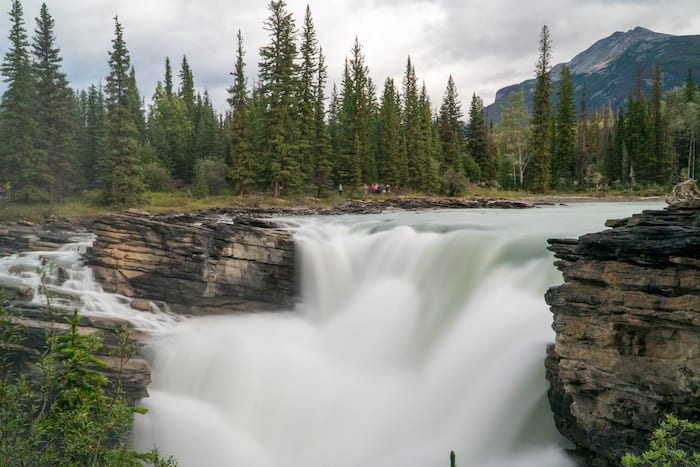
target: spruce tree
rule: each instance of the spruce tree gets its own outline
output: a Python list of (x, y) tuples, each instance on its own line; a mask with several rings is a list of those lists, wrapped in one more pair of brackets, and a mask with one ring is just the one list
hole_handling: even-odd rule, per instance
[(0, 185), (6, 190), (10, 191), (14, 199), (25, 202), (48, 200), (48, 188), (50, 180), (50, 171), (45, 151), (37, 148), (38, 126), (36, 118), (37, 101), (36, 86), (29, 57), (29, 45), (23, 17), (23, 10), (19, 0), (13, 0), (9, 15), (10, 21), (9, 46), (0, 69), (4, 81), (7, 85), (0, 103), (0, 178)]
[(382, 179), (393, 186), (401, 186), (404, 180), (402, 176), (405, 172), (405, 159), (401, 150), (401, 105), (399, 93), (392, 78), (387, 78), (385, 82), (380, 109), (382, 166), (380, 168), (379, 174)]
[(410, 58), (408, 57), (403, 80), (403, 138), (405, 147), (407, 174), (406, 183), (410, 189), (419, 189), (421, 184), (422, 168), (425, 165), (420, 162), (423, 155), (420, 146), (418, 125), (420, 117), (418, 85), (415, 70)]
[(315, 106), (317, 94), (315, 87), (318, 71), (318, 43), (310, 8), (307, 4), (301, 36), (300, 53), (299, 86), (299, 116), (298, 120), (299, 130), (299, 140), (298, 144), (301, 160), (301, 168), (305, 184), (311, 183), (314, 172), (314, 158), (312, 150), (315, 128)]
[(80, 157), (80, 167), (82, 174), (82, 180), (85, 186), (92, 189), (98, 185), (98, 168), (99, 155), (104, 154), (104, 148), (106, 132), (106, 119), (104, 95), (101, 87), (91, 85), (86, 94), (86, 105), (81, 120), (83, 135), (81, 146), (79, 151)]
[(445, 172), (450, 169), (461, 174), (464, 169), (463, 163), (465, 146), (465, 137), (462, 120), (463, 116), (457, 90), (452, 76), (450, 75), (439, 112), (438, 123), (439, 132), (442, 150), (442, 167), (441, 172)]
[(255, 170), (251, 139), (251, 105), (247, 87), (247, 80), (245, 76), (245, 69), (243, 41), (240, 29), (237, 35), (237, 52), (235, 66), (233, 74), (234, 80), (232, 87), (228, 88), (229, 97), (227, 101), (231, 108), (229, 119), (231, 120), (230, 131), (231, 152), (230, 157), (232, 166), (229, 176), (239, 194), (243, 196), (254, 183)]
[(641, 182), (646, 183), (653, 182), (655, 178), (656, 163), (652, 154), (651, 139), (651, 128), (647, 102), (642, 89), (642, 79), (641, 70), (638, 70), (637, 88), (629, 93), (627, 116), (625, 126), (625, 141), (629, 156), (629, 170), (631, 183)]
[(329, 191), (332, 190), (332, 177), (331, 144), (329, 130), (326, 120), (325, 99), (324, 92), (327, 79), (327, 70), (323, 53), (319, 46), (317, 65), (318, 64), (316, 80), (314, 107), (314, 131), (312, 141), (312, 145), (314, 184), (317, 197), (326, 196)]
[(531, 187), (534, 192), (544, 192), (549, 189), (551, 176), (550, 167), (552, 135), (551, 79), (550, 72), (551, 50), (551, 41), (548, 28), (545, 24), (541, 31), (539, 41), (539, 56), (536, 66), (536, 79), (531, 126), (530, 150), (532, 154), (531, 164), (532, 170)]
[(135, 82), (131, 74), (130, 56), (123, 37), (123, 27), (115, 16), (115, 30), (112, 49), (109, 53), (109, 64), (110, 72), (106, 80), (105, 92), (106, 106), (106, 127), (105, 150), (101, 160), (100, 175), (103, 191), (103, 198), (106, 203), (112, 205), (130, 205), (139, 201), (144, 190), (139, 157), (139, 133), (134, 112), (134, 90)]
[(487, 129), (485, 117), (485, 111), (482, 99), (474, 93), (470, 105), (466, 139), (467, 149), (468, 153), (474, 161), (478, 164), (482, 180), (487, 181), (493, 180), (495, 173), (494, 161), (490, 157), (487, 136)]
[(73, 92), (70, 88), (65, 75), (60, 68), (62, 59), (55, 44), (54, 29), (54, 22), (45, 3), (41, 5), (40, 14), (36, 19), (35, 35), (33, 39), (32, 50), (34, 58), (33, 68), (36, 84), (38, 102), (46, 104), (37, 106), (35, 116), (38, 125), (37, 146), (45, 158), (49, 169), (48, 184), (49, 198), (54, 201), (61, 201), (65, 194), (75, 189), (78, 183), (76, 152), (76, 110)]
[(291, 13), (287, 11), (286, 3), (282, 0), (276, 1), (272, 0), (267, 6), (270, 13), (264, 24), (264, 29), (268, 32), (270, 43), (260, 48), (259, 76), (262, 96), (266, 110), (264, 122), (265, 139), (264, 148), (264, 161), (268, 182), (272, 186), (273, 197), (278, 197), (283, 188), (290, 193), (299, 192), (303, 185), (303, 177), (301, 171), (301, 156), (298, 145), (298, 116), (297, 91), (299, 87), (299, 68), (296, 62), (297, 56), (297, 48), (295, 43), (296, 27)]
[[(571, 188), (575, 179), (576, 151), (576, 107), (574, 99), (574, 88), (572, 78), (568, 67), (564, 64), (561, 74), (557, 96), (558, 102), (555, 109), (554, 130), (552, 149), (552, 184), (559, 189)], [(581, 179), (586, 167), (582, 165), (579, 169)]]
[(654, 74), (651, 91), (649, 109), (650, 115), (652, 156), (655, 160), (654, 181), (658, 183), (665, 183), (670, 179), (671, 173), (671, 169), (670, 158), (668, 154), (666, 141), (668, 132), (668, 126), (667, 121), (663, 114), (662, 108), (663, 90), (663, 81), (661, 69), (658, 63), (654, 66)]

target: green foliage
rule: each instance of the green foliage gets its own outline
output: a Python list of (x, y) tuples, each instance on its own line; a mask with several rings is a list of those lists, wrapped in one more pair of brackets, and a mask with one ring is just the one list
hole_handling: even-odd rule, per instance
[(456, 461), (456, 457), (454, 451), (451, 451), (450, 454), (450, 467), (455, 467), (457, 466)]
[(531, 162), (532, 168), (532, 177), (531, 188), (536, 192), (546, 192), (550, 186), (550, 177), (552, 112), (551, 105), (551, 77), (550, 73), (551, 49), (551, 40), (548, 28), (545, 24), (542, 28), (539, 41), (539, 50), (540, 54), (536, 66), (536, 81), (533, 107), (530, 146), (532, 154)]
[(444, 174), (442, 178), (442, 185), (444, 193), (452, 197), (462, 195), (465, 191), (468, 185), (468, 181), (464, 174), (453, 169), (449, 168)]
[(195, 194), (200, 197), (218, 195), (226, 185), (226, 177), (227, 168), (223, 161), (212, 159), (203, 159), (198, 161), (195, 167)]
[[(97, 333), (84, 333), (79, 328), (80, 317), (76, 311), (66, 319), (67, 329), (61, 333), (52, 328), (47, 337), (46, 348), (36, 364), (40, 380), (35, 386), (24, 373), (18, 373), (18, 346), (22, 344), (22, 331), (17, 317), (0, 306), (0, 346), (2, 350), (0, 364), (0, 465), (24, 466), (49, 465), (55, 466), (100, 465), (141, 466), (145, 462), (165, 467), (177, 465), (173, 458), (164, 459), (157, 451), (139, 452), (128, 446), (129, 432), (135, 413), (145, 413), (144, 409), (129, 406), (120, 382), (120, 371), (116, 384), (111, 384), (99, 370), (107, 365), (96, 356), (102, 344)], [(119, 332), (118, 356), (122, 369), (132, 352), (127, 330)]]
[(555, 110), (553, 145), (552, 146), (552, 183), (555, 188), (566, 188), (572, 186), (575, 178), (576, 142), (576, 108), (574, 100), (574, 89), (570, 71), (565, 65), (561, 73), (558, 94), (558, 103)]
[(700, 451), (696, 451), (700, 445), (700, 423), (680, 419), (672, 415), (667, 415), (665, 419), (653, 433), (648, 450), (639, 455), (629, 453), (622, 457), (621, 462), (624, 467), (664, 467), (687, 466), (700, 466)]
[(123, 206), (131, 205), (139, 201), (144, 190), (139, 157), (140, 151), (138, 120), (135, 111), (137, 94), (135, 80), (131, 72), (130, 57), (123, 36), (123, 28), (115, 16), (115, 30), (112, 49), (109, 54), (110, 73), (106, 80), (105, 92), (106, 96), (106, 127), (105, 150), (99, 163), (100, 169), (98, 174), (102, 183), (104, 203)]
[(151, 191), (157, 191), (164, 192), (171, 191), (172, 182), (172, 178), (168, 169), (160, 162), (154, 159), (153, 161), (145, 163), (143, 167), (144, 181), (147, 188)]
[(495, 167), (488, 148), (487, 131), (484, 106), (481, 98), (475, 94), (473, 94), (470, 106), (469, 115), (469, 123), (467, 127), (467, 131), (466, 140), (468, 152), (471, 157), (479, 166), (481, 177), (486, 181), (493, 180), (495, 176)]

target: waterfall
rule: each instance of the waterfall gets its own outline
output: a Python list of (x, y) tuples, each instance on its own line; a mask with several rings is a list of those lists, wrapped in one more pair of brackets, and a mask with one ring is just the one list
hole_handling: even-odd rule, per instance
[(136, 418), (133, 436), (137, 449), (157, 448), (177, 458), (182, 466), (299, 467), (448, 466), (450, 450), (455, 450), (458, 465), (563, 467), (573, 464), (563, 452), (567, 444), (556, 432), (546, 398), (543, 360), (546, 345), (554, 340), (549, 311), (542, 297), (548, 287), (562, 281), (545, 246), (547, 237), (573, 237), (603, 228), (604, 219), (625, 217), (645, 209), (660, 207), (658, 203), (584, 203), (527, 210), (464, 210), (386, 213), (381, 215), (279, 220), (293, 226), (298, 248), (301, 297), (295, 310), (178, 319), (154, 306), (149, 314), (132, 309), (129, 298), (104, 292), (80, 258), (93, 239), (87, 238), (56, 251), (20, 253), (0, 259), (0, 284), (27, 289), (36, 303), (45, 303), (47, 290), (54, 305), (79, 309), (81, 314), (123, 319), (151, 334), (147, 357), (153, 369), (150, 397), (141, 402), (150, 412)]
[(523, 211), (431, 211), (420, 213), (392, 213), (369, 217), (347, 216), (331, 219), (297, 219), (296, 237), (299, 249), (302, 296), (297, 310), (199, 318), (179, 323), (168, 333), (154, 338), (150, 351), (153, 373), (150, 397), (142, 402), (150, 411), (136, 422), (134, 437), (139, 448), (156, 446), (177, 458), (183, 466), (309, 467), (320, 466), (448, 466), (450, 450), (456, 451), (458, 465), (501, 466), (572, 466), (563, 449), (566, 445), (555, 430), (547, 402), (543, 363), (546, 344), (554, 340), (549, 311), (542, 298), (546, 288), (562, 280), (545, 248), (546, 237), (571, 237), (602, 229), (604, 219), (629, 215), (650, 205), (612, 204), (584, 204)]
[(92, 316), (128, 321), (134, 328), (153, 333), (160, 332), (170, 328), (179, 318), (153, 303), (150, 304), (150, 314), (131, 308), (132, 299), (121, 295), (106, 293), (95, 279), (92, 269), (83, 264), (82, 257), (87, 248), (91, 246), (94, 239), (92, 235), (86, 235), (77, 242), (67, 244), (55, 251), (39, 251), (23, 252), (0, 258), (0, 285), (22, 290), (31, 298), (31, 302), (40, 305), (50, 304), (55, 307), (71, 310), (77, 309), (81, 315)]

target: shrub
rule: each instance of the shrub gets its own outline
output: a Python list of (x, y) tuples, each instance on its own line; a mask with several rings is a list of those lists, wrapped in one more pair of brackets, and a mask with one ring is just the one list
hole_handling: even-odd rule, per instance
[(688, 466), (700, 466), (700, 454), (697, 450), (700, 446), (700, 424), (679, 418), (668, 414), (657, 430), (653, 432), (649, 448), (639, 456), (629, 453), (622, 457), (621, 462), (624, 467), (657, 467)]
[[(40, 374), (38, 385), (31, 382), (27, 376), (18, 370), (18, 357), (15, 353), (22, 341), (18, 317), (0, 307), (0, 465), (25, 466), (51, 465), (56, 466), (95, 465), (108, 466), (142, 466), (144, 462), (160, 467), (178, 465), (172, 458), (164, 459), (157, 451), (139, 452), (129, 446), (128, 437), (135, 413), (145, 413), (145, 409), (129, 406), (119, 379), (114, 386), (100, 371), (107, 366), (96, 354), (102, 344), (98, 335), (81, 333), (78, 326), (80, 318), (76, 310), (67, 320), (68, 329), (61, 333), (51, 331), (47, 339), (47, 345), (37, 364)], [(120, 333), (119, 357), (124, 364), (130, 351), (128, 332)]]
[(228, 171), (226, 164), (222, 161), (211, 159), (200, 159), (195, 166), (195, 194), (200, 197), (218, 195), (222, 191), (226, 184), (225, 176)]
[(152, 191), (163, 192), (170, 191), (173, 183), (169, 170), (158, 161), (153, 161), (145, 164), (143, 169), (144, 175), (144, 181), (148, 189)]

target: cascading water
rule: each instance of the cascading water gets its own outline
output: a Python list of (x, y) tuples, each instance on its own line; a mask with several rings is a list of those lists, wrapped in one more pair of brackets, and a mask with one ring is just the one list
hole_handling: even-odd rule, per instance
[(552, 342), (551, 316), (542, 298), (547, 287), (561, 281), (544, 246), (547, 237), (572, 237), (602, 228), (604, 219), (626, 216), (657, 204), (586, 204), (521, 211), (472, 210), (395, 213), (366, 217), (296, 220), (300, 225), (296, 230), (301, 259), (302, 299), (297, 311), (196, 318), (175, 324), (170, 331), (154, 338), (150, 349), (153, 374), (150, 397), (142, 402), (150, 412), (136, 421), (134, 439), (139, 448), (157, 448), (176, 457), (183, 466), (307, 467), (324, 466), (448, 466), (450, 449), (456, 452), (458, 465), (499, 466), (570, 466), (546, 403), (543, 361), (546, 343)]
[(74, 243), (70, 243), (55, 251), (43, 251), (23, 252), (0, 258), (0, 285), (23, 290), (31, 297), (31, 302), (41, 305), (49, 303), (53, 306), (78, 310), (80, 314), (88, 316), (99, 316), (128, 321), (135, 328), (154, 333), (167, 329), (178, 320), (175, 316), (151, 303), (151, 313), (146, 313), (133, 309), (130, 305), (131, 299), (120, 295), (105, 293), (94, 277), (92, 270), (84, 265), (81, 258), (85, 251), (92, 243), (94, 237), (86, 235)]
[(529, 210), (473, 210), (388, 213), (383, 215), (285, 220), (296, 225), (303, 293), (297, 310), (178, 320), (153, 306), (150, 314), (134, 310), (126, 297), (104, 293), (80, 258), (93, 239), (86, 237), (57, 251), (20, 253), (0, 259), (0, 285), (26, 289), (36, 303), (45, 304), (47, 290), (54, 305), (78, 309), (83, 314), (129, 320), (136, 327), (152, 333), (150, 352), (153, 375), (150, 396), (142, 402), (150, 411), (136, 420), (133, 439), (138, 448), (156, 447), (176, 457), (182, 466), (304, 467), (411, 466), (447, 466), (450, 449), (456, 452), (459, 465), (498, 466), (570, 466), (546, 403), (543, 361), (545, 344), (552, 341), (551, 317), (542, 297), (547, 287), (561, 280), (544, 245), (547, 237), (571, 237), (602, 229), (604, 219), (624, 217), (660, 204), (628, 203), (622, 204), (585, 204)]

